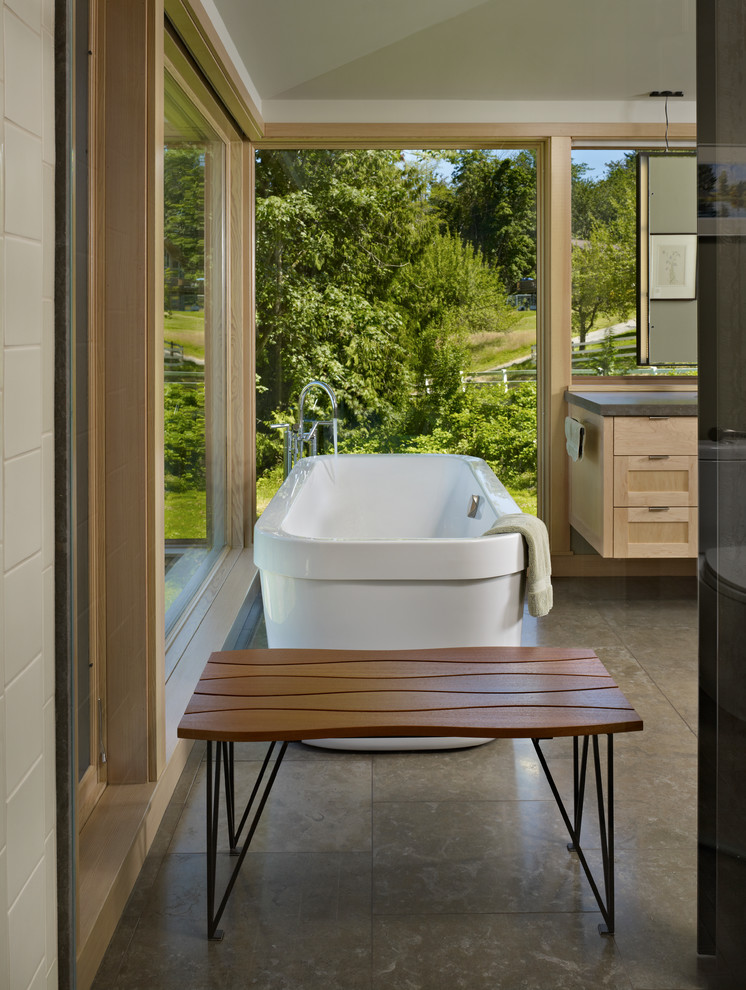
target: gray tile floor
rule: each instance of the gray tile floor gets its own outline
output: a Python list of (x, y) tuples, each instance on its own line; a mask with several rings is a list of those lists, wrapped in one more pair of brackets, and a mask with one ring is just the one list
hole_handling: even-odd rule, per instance
[[(594, 647), (645, 721), (644, 732), (616, 737), (616, 936), (602, 939), (597, 930), (600, 914), (576, 858), (566, 851), (564, 826), (528, 741), (496, 741), (477, 748), (439, 753), (375, 754), (345, 753), (292, 745), (222, 921), (226, 939), (210, 944), (205, 939), (204, 749), (196, 745), (96, 980), (94, 990), (203, 990), (257, 987), (266, 990), (574, 990), (686, 990), (709, 987), (711, 961), (697, 957), (695, 940), (696, 816), (697, 605), (695, 580), (556, 579), (554, 610), (544, 619), (525, 618), (524, 644)], [(565, 794), (571, 778), (570, 741), (554, 740), (545, 747)], [(237, 747), (239, 788), (257, 768), (258, 746)], [(588, 859), (599, 862), (590, 819), (585, 834)]]

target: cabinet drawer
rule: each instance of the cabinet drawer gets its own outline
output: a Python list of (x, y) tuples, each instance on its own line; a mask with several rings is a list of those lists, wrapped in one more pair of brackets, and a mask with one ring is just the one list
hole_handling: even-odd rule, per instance
[(630, 507), (614, 509), (614, 557), (695, 557), (697, 552), (697, 507)]
[(637, 417), (616, 417), (614, 421), (614, 455), (653, 454), (697, 454), (697, 424), (696, 417), (674, 417), (665, 418)]
[(698, 500), (697, 479), (697, 457), (692, 455), (647, 454), (645, 455), (614, 456), (614, 506), (681, 506), (696, 505)]

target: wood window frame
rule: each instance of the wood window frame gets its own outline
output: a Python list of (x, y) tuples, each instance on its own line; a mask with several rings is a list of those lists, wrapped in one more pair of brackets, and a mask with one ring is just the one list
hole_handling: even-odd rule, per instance
[(108, 787), (99, 771), (99, 799), (75, 840), (77, 985), (89, 987), (192, 746), (176, 739), (176, 725), (211, 648), (225, 642), (257, 582), (251, 545), (254, 518), (253, 353), (253, 240), (250, 204), (253, 186), (253, 152), (242, 131), (226, 112), (217, 130), (232, 130), (226, 154), (230, 191), (226, 206), (228, 359), (226, 366), (229, 515), (226, 549), (167, 644), (179, 660), (165, 683), (163, 456), (163, 77), (165, 65), (203, 105), (215, 101), (216, 93), (170, 26), (162, 0), (89, 0), (91, 162), (89, 166), (90, 384), (91, 421), (95, 425), (90, 462), (92, 632), (104, 690)]
[[(250, 427), (253, 396), (251, 229), (247, 197), (253, 181), (253, 156), (235, 122), (219, 106), (211, 88), (164, 17), (163, 5), (153, 0), (117, 0), (94, 12), (93, 128), (96, 151), (91, 184), (92, 421), (100, 424), (94, 442), (91, 500), (97, 527), (93, 550), (97, 592), (96, 651), (105, 667), (107, 744), (109, 783), (157, 781), (167, 759), (165, 649), (176, 651), (177, 665), (243, 550), (251, 544), (254, 510), (252, 475), (254, 436)], [(226, 548), (166, 643), (164, 634), (163, 557), (163, 256), (163, 79), (166, 68), (224, 140), (226, 148), (226, 273), (227, 517)]]

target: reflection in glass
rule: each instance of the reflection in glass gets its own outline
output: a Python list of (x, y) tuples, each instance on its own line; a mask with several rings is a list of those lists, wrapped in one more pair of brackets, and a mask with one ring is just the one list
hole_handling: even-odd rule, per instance
[(164, 427), (166, 630), (167, 635), (206, 576), (225, 543), (225, 372), (223, 220), (224, 210), (224, 143), (167, 74), (165, 84), (164, 178)]

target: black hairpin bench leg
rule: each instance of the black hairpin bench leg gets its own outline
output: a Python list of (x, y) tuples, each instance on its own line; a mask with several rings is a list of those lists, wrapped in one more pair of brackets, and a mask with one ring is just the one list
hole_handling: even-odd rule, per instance
[(604, 924), (598, 926), (601, 935), (614, 935), (614, 829), (613, 808), (614, 790), (613, 767), (613, 735), (607, 734), (607, 794), (605, 803), (598, 735), (592, 735), (593, 761), (597, 795), (604, 892), (603, 898), (581, 847), (580, 838), (584, 797), (588, 746), (588, 737), (583, 737), (582, 756), (578, 759), (578, 739), (574, 737), (574, 760), (573, 787), (574, 805), (572, 822), (567, 812), (540, 746), (541, 739), (532, 739), (535, 750), (571, 838), (568, 848), (577, 854), (602, 914)]
[[(224, 934), (217, 927), (229, 898), (274, 783), (287, 748), (288, 742), (283, 742), (274, 765), (265, 783), (264, 778), (276, 742), (271, 743), (248, 801), (239, 826), (235, 829), (235, 799), (233, 742), (216, 742), (213, 773), (213, 742), (208, 740), (207, 747), (206, 815), (207, 847), (207, 934), (209, 940), (221, 940)], [(234, 865), (219, 906), (215, 910), (218, 836), (218, 824), (221, 784), (221, 761), (224, 769), (230, 852), (238, 857)], [(258, 797), (257, 803), (243, 845), (239, 851), (236, 844)]]

